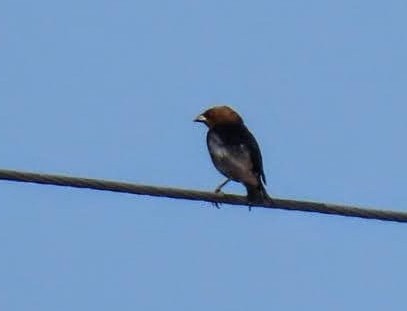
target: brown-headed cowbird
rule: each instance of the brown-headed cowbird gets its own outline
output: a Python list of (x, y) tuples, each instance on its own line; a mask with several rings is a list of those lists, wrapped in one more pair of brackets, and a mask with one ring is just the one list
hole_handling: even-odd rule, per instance
[(223, 186), (231, 180), (242, 183), (246, 187), (248, 201), (253, 202), (261, 202), (265, 200), (271, 200), (266, 191), (263, 184), (266, 184), (266, 179), (263, 171), (262, 156), (257, 141), (247, 128), (242, 119), (234, 110), (227, 106), (217, 106), (207, 110), (196, 117), (194, 121), (204, 123), (209, 129), (207, 133), (207, 145), (212, 161), (215, 166), (227, 179), (216, 188), (215, 192), (219, 192)]

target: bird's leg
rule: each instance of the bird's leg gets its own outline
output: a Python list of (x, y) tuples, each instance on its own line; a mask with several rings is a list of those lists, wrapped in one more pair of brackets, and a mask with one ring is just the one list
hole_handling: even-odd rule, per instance
[(226, 184), (232, 179), (228, 178), (215, 189), (215, 193), (219, 193), (220, 192), (222, 187), (226, 185)]
[[(219, 193), (220, 192), (222, 187), (226, 185), (231, 179), (229, 178), (227, 178), (224, 182), (219, 185), (215, 190), (215, 193)], [(214, 206), (219, 209), (220, 207), (220, 203), (213, 203)]]

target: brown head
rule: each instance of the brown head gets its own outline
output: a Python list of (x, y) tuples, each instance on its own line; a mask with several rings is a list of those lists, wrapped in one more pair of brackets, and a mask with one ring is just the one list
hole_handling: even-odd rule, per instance
[(244, 124), (242, 119), (237, 112), (236, 112), (231, 108), (227, 106), (216, 106), (207, 110), (201, 114), (197, 116), (194, 120), (196, 122), (201, 122), (205, 124), (210, 128), (216, 125), (233, 124)]

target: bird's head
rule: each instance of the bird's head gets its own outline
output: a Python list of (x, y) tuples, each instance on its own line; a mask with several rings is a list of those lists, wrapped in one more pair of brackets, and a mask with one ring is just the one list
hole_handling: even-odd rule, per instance
[(242, 119), (237, 112), (236, 112), (231, 108), (227, 106), (216, 106), (209, 109), (197, 116), (194, 120), (196, 122), (200, 122), (206, 124), (210, 129), (216, 125), (237, 124), (244, 124)]

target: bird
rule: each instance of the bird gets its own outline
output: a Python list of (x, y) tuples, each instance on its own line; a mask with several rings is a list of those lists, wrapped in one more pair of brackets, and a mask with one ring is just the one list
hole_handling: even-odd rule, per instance
[(200, 122), (206, 125), (208, 129), (206, 140), (209, 153), (212, 161), (216, 169), (227, 178), (214, 190), (218, 194), (226, 184), (231, 181), (242, 183), (245, 187), (247, 191), (247, 199), (249, 203), (260, 203), (266, 201), (272, 201), (271, 197), (267, 194), (265, 187), (266, 183), (266, 178), (264, 173), (261, 152), (258, 144), (253, 134), (249, 131), (240, 115), (229, 106), (215, 106), (198, 115), (193, 121)]

